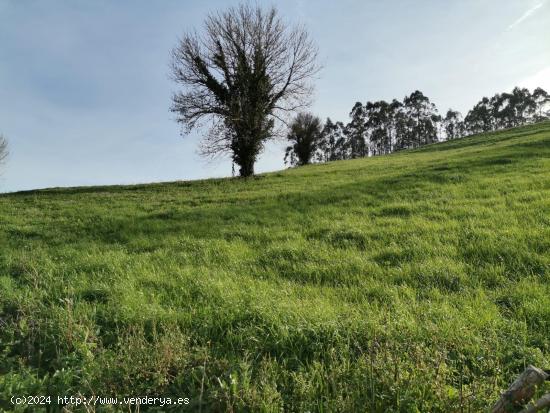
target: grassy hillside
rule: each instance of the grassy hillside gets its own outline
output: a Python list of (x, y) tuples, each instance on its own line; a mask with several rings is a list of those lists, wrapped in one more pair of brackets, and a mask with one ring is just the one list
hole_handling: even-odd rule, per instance
[(467, 138), (388, 156), (311, 166), (260, 176), (251, 180), (229, 179), (133, 186), (42, 190), (0, 196), (0, 411), (15, 409), (6, 399), (15, 394), (153, 396), (168, 395), (191, 398), (190, 411), (320, 411), (419, 412), (479, 411), (487, 407), (528, 362), (550, 369), (550, 122), (503, 132)]

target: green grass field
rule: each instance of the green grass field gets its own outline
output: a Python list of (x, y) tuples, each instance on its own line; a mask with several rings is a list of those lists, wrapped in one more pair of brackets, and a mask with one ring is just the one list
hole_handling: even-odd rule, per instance
[[(0, 411), (19, 411), (8, 401), (12, 395), (189, 396), (187, 411), (392, 412), (477, 412), (488, 408), (527, 363), (550, 369), (550, 122), (501, 132), (471, 137), (386, 156), (303, 167), (244, 180), (226, 179), (144, 185), (44, 190), (0, 195)], [(182, 411), (182, 407), (156, 407), (157, 411)], [(116, 411), (105, 406), (94, 411)], [(44, 411), (35, 406), (26, 411)]]

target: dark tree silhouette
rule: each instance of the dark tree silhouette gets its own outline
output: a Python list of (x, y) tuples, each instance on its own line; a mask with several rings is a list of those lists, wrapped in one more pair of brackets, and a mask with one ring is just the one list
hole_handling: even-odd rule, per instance
[(286, 138), (293, 144), (287, 147), (285, 155), (285, 163), (289, 163), (292, 165), (307, 165), (313, 160), (315, 154), (319, 148), (321, 141), (322, 125), (320, 119), (309, 113), (300, 113), (291, 123), (289, 132)]
[(327, 118), (321, 133), (319, 146), (319, 150), (316, 157), (318, 161), (325, 162), (346, 159), (347, 147), (347, 140), (344, 131), (345, 128), (342, 122), (333, 123), (330, 118)]
[(478, 133), (486, 132), (494, 130), (494, 125), (493, 106), (489, 98), (483, 97), (481, 101), (479, 102), (469, 111), (464, 120), (465, 126), (467, 128), (468, 132), (473, 134)]
[(316, 63), (317, 49), (305, 30), (300, 27), (290, 28), (279, 16), (275, 8), (264, 10), (257, 6), (241, 5), (223, 12), (212, 14), (206, 20), (203, 34), (186, 34), (172, 52), (172, 75), (175, 82), (184, 88), (173, 95), (172, 109), (178, 116), (177, 120), (184, 126), (184, 134), (194, 128), (204, 126), (209, 128), (201, 147), (202, 154), (208, 156), (229, 155), (240, 168), (240, 176), (249, 176), (254, 174), (254, 164), (266, 141), (274, 136), (276, 120), (285, 119), (293, 112), (308, 105), (312, 89), (311, 80), (319, 68)]
[(380, 101), (376, 102), (369, 102), (365, 105), (366, 125), (368, 131), (370, 146), (370, 151), (372, 155), (377, 155), (389, 153), (392, 151), (393, 112), (396, 107), (393, 103), (388, 103), (385, 101)]
[(540, 88), (535, 89), (532, 95), (534, 101), (536, 106), (536, 110), (534, 116), (534, 121), (542, 121), (550, 118), (550, 95), (544, 89)]
[(406, 132), (402, 137), (403, 141), (400, 148), (414, 148), (426, 144), (437, 142), (438, 138), (438, 123), (442, 120), (438, 114), (436, 106), (421, 92), (417, 90), (403, 100), (403, 108), (406, 118)]
[(463, 136), (464, 131), (464, 127), (462, 119), (462, 116), (460, 112), (449, 109), (445, 117), (442, 122), (445, 133), (446, 139), (455, 139)]
[(365, 107), (359, 102), (357, 102), (352, 109), (350, 113), (351, 121), (346, 125), (345, 132), (348, 138), (351, 159), (355, 158), (368, 156), (368, 148), (366, 132), (366, 128)]
[(464, 120), (464, 127), (466, 132), (471, 134), (492, 131), (500, 129), (514, 127), (534, 122), (544, 121), (550, 118), (550, 98), (545, 90), (538, 88), (531, 94), (528, 89), (516, 87), (511, 93), (497, 93), (490, 99), (485, 97), (470, 110)]
[(522, 125), (528, 122), (533, 116), (536, 110), (536, 104), (528, 89), (522, 89), (517, 87), (510, 93), (496, 94), (490, 101), (493, 108), (494, 124), (494, 128), (498, 129), (514, 127)]
[(350, 113), (350, 122), (344, 127), (341, 122), (334, 123), (328, 118), (323, 128), (315, 159), (320, 162), (386, 154), (403, 149), (412, 148), (446, 139), (455, 139), (466, 135), (497, 130), (541, 121), (550, 120), (550, 96), (545, 90), (538, 88), (531, 93), (528, 89), (516, 87), (509, 93), (495, 94), (492, 98), (484, 97), (471, 109), (463, 120), (460, 112), (449, 109), (443, 119), (439, 114), (436, 106), (421, 91), (416, 91), (404, 98), (403, 102), (394, 99), (391, 103), (384, 101), (368, 102), (364, 105), (357, 101)]

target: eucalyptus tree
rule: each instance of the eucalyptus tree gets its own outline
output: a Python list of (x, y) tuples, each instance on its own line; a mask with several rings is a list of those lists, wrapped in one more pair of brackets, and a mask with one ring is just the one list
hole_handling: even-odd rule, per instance
[(536, 111), (536, 103), (528, 89), (516, 87), (511, 93), (496, 94), (491, 100), (494, 119), (494, 128), (498, 129), (514, 127), (528, 123), (533, 117)]
[(206, 156), (229, 155), (239, 167), (240, 176), (253, 176), (255, 162), (266, 141), (274, 137), (278, 121), (287, 119), (290, 114), (308, 105), (312, 90), (312, 79), (319, 69), (317, 62), (317, 49), (306, 30), (300, 26), (292, 27), (281, 18), (275, 8), (263, 9), (259, 6), (241, 5), (207, 16), (202, 33), (187, 33), (172, 51), (171, 71), (173, 80), (182, 88), (173, 95), (171, 110), (177, 114), (177, 121), (182, 124), (184, 134), (196, 128), (208, 128), (199, 151)]
[(438, 138), (438, 125), (442, 118), (438, 114), (436, 106), (421, 92), (417, 90), (403, 100), (403, 108), (406, 118), (406, 126), (405, 147), (412, 148), (422, 145), (437, 142)]
[(536, 106), (535, 112), (532, 119), (536, 122), (545, 120), (550, 119), (550, 95), (543, 89), (539, 87), (535, 89), (532, 95), (534, 101)]
[(366, 133), (366, 122), (365, 107), (360, 102), (356, 102), (351, 111), (350, 114), (351, 121), (346, 125), (345, 132), (346, 133), (350, 149), (350, 157), (355, 158), (368, 156), (368, 139)]
[(406, 141), (406, 137), (408, 133), (409, 122), (408, 121), (407, 116), (403, 102), (396, 99), (393, 99), (390, 105), (390, 121), (392, 134), (391, 141), (391, 152), (405, 148)]
[(297, 116), (290, 125), (289, 131), (287, 138), (292, 144), (287, 147), (284, 160), (292, 165), (306, 165), (310, 163), (319, 149), (321, 141), (322, 125), (320, 119), (310, 113), (301, 112)]
[(345, 127), (342, 122), (333, 122), (328, 117), (321, 132), (319, 146), (319, 150), (317, 156), (317, 161), (324, 162), (347, 159), (348, 157), (348, 144), (345, 133)]
[(464, 136), (464, 126), (461, 113), (455, 110), (449, 109), (446, 114), (442, 121), (443, 127), (445, 134), (447, 140), (454, 139)]
[(495, 122), (493, 112), (493, 107), (490, 99), (484, 96), (467, 114), (464, 120), (465, 129), (466, 129), (468, 133), (473, 134), (491, 131), (495, 129)]
[(532, 121), (537, 109), (537, 105), (533, 96), (527, 88), (523, 88), (515, 87), (510, 95), (509, 105), (513, 107), (514, 116), (511, 125), (512, 127), (524, 125)]
[(393, 119), (393, 112), (395, 106), (385, 101), (379, 101), (375, 102), (367, 102), (365, 106), (366, 121), (366, 125), (368, 132), (372, 155), (378, 155), (390, 153), (392, 151)]
[(532, 94), (528, 89), (516, 87), (511, 92), (499, 93), (490, 98), (484, 97), (470, 110), (464, 120), (465, 129), (470, 133), (476, 133), (487, 132), (500, 129), (520, 126), (532, 122), (546, 119), (550, 115), (547, 111), (550, 104), (550, 99), (547, 93), (543, 89), (537, 88)]

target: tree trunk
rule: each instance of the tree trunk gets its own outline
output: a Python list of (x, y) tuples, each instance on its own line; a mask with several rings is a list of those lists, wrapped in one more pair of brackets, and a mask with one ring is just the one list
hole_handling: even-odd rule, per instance
[(520, 413), (535, 413), (541, 411), (541, 410), (550, 408), (550, 392), (539, 399), (537, 402), (521, 411)]
[(254, 165), (259, 151), (258, 148), (258, 139), (254, 139), (253, 137), (243, 137), (242, 135), (235, 138), (232, 145), (233, 158), (233, 162), (239, 166), (239, 177), (249, 177), (254, 175)]
[(530, 365), (526, 369), (510, 386), (506, 392), (501, 396), (500, 400), (496, 403), (490, 413), (505, 413), (511, 411), (511, 409), (526, 403), (534, 396), (537, 386), (538, 386), (548, 379), (549, 375), (545, 371)]
[(240, 169), (239, 172), (241, 177), (249, 177), (254, 175), (254, 159), (253, 157), (249, 157), (245, 159), (244, 159), (240, 165)]

